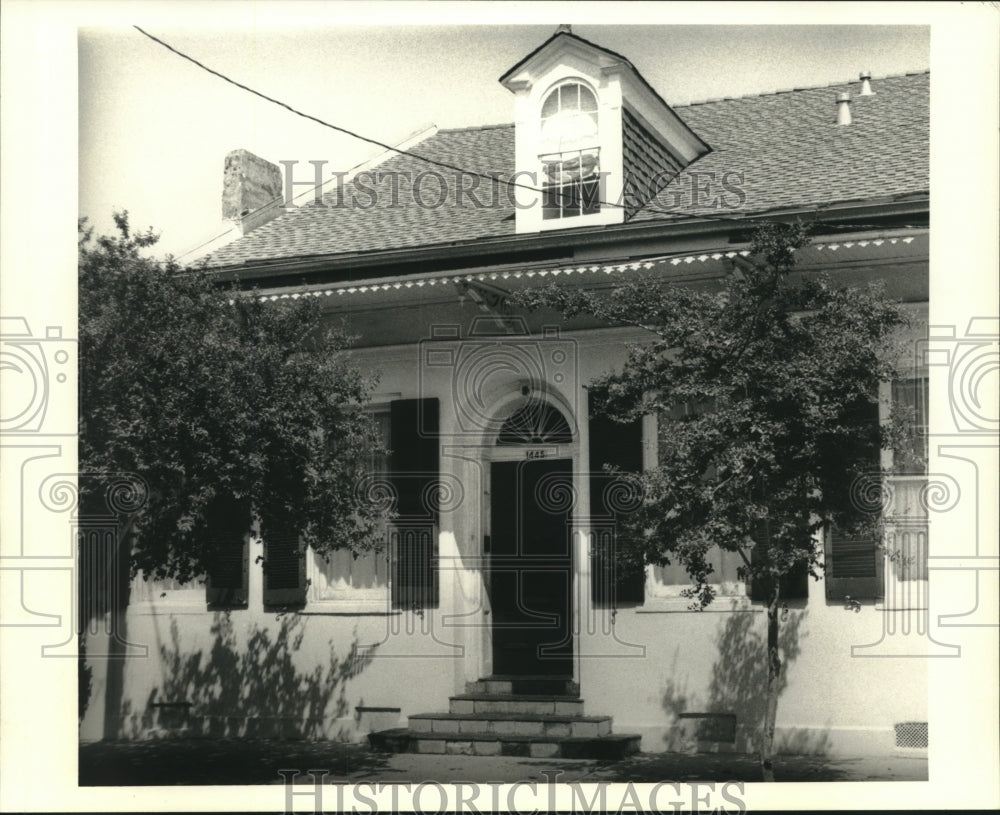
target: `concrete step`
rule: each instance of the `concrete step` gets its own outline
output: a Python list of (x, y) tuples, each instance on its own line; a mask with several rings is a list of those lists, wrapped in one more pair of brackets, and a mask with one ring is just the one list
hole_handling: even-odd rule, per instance
[(545, 715), (582, 715), (584, 711), (584, 704), (582, 699), (559, 695), (532, 694), (520, 695), (481, 693), (468, 693), (450, 697), (449, 712), (459, 714), (484, 713), (515, 713)]
[(565, 677), (492, 675), (476, 681), (466, 683), (466, 692), (470, 694), (559, 695), (573, 697), (579, 696), (579, 686), (572, 679)]
[(589, 717), (577, 715), (532, 714), (501, 712), (485, 713), (430, 713), (411, 715), (409, 719), (409, 729), (415, 733), (423, 734), (443, 732), (449, 733), (498, 735), (503, 736), (545, 737), (562, 738), (607, 736), (612, 732), (612, 719), (608, 716)]
[(559, 757), (565, 758), (618, 759), (639, 751), (641, 736), (634, 734), (615, 734), (593, 737), (572, 737), (556, 738), (545, 736), (527, 736), (465, 733), (454, 731), (448, 732), (418, 733), (405, 727), (369, 734), (369, 742), (373, 749), (394, 752), (487, 756), (491, 755), (518, 756), (541, 758)]

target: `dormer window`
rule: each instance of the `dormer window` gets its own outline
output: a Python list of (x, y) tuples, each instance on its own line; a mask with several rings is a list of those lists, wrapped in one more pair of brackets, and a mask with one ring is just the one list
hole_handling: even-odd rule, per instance
[(542, 215), (544, 220), (593, 214), (600, 211), (598, 103), (595, 95), (589, 87), (577, 81), (567, 81), (552, 89), (545, 98), (541, 110), (540, 160), (543, 174), (542, 185), (543, 190)]
[(624, 223), (643, 208), (657, 191), (656, 180), (672, 177), (711, 149), (677, 115), (622, 55), (609, 51), (561, 27), (553, 36), (506, 72), (499, 80), (514, 94), (515, 174), (531, 177), (532, 183), (517, 185), (515, 224), (517, 235), (579, 227), (587, 229)]

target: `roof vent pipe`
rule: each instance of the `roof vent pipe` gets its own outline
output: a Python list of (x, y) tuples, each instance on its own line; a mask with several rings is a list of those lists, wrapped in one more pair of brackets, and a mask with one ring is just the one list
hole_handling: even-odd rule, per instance
[(859, 74), (859, 78), (862, 82), (860, 93), (859, 95), (863, 96), (874, 95), (874, 91), (872, 90), (870, 81), (871, 79), (871, 70)]
[(840, 93), (837, 98), (838, 109), (837, 110), (837, 125), (850, 125), (852, 122), (852, 116), (850, 111), (851, 99), (849, 93)]

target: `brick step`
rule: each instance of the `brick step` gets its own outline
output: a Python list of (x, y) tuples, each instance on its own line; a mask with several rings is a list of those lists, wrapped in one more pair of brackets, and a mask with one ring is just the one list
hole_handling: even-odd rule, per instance
[(449, 712), (458, 714), (475, 713), (507, 713), (570, 715), (582, 715), (584, 711), (584, 704), (582, 699), (559, 695), (531, 694), (520, 695), (480, 693), (467, 693), (450, 697)]
[(595, 737), (609, 735), (612, 730), (612, 719), (608, 716), (596, 716), (508, 713), (430, 713), (411, 715), (409, 719), (409, 730), (421, 734), (445, 732), (507, 736), (545, 736), (557, 738), (584, 737)]
[(572, 679), (564, 677), (492, 675), (473, 682), (466, 683), (466, 692), (472, 694), (476, 693), (499, 694), (532, 695), (559, 695), (573, 697), (579, 696), (579, 686)]
[(555, 738), (551, 737), (462, 733), (458, 732), (418, 733), (405, 727), (369, 734), (369, 742), (373, 749), (399, 753), (403, 752), (486, 756), (495, 755), (543, 758), (618, 759), (639, 751), (641, 736), (634, 734), (614, 734), (595, 737), (573, 737)]

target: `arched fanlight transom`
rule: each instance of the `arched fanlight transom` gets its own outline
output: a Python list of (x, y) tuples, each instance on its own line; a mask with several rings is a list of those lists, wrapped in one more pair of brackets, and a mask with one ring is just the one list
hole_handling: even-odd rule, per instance
[(503, 424), (498, 435), (497, 445), (541, 444), (572, 443), (572, 430), (561, 412), (547, 403), (533, 401), (514, 412)]

